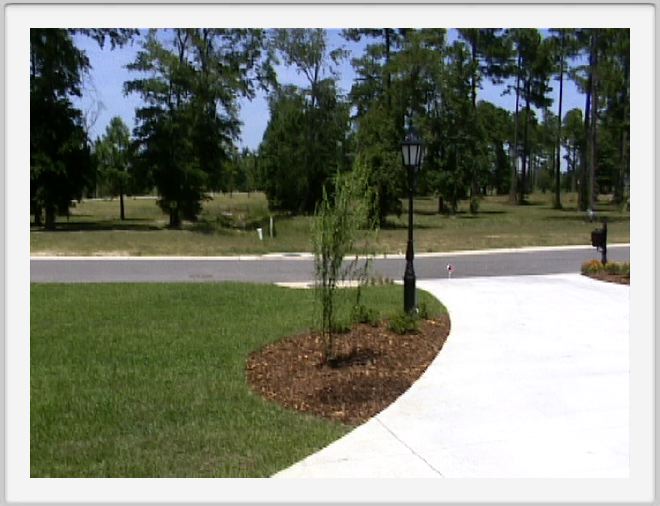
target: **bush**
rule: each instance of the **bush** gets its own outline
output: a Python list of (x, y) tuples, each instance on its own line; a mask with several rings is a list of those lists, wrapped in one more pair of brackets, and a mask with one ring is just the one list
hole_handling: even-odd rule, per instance
[(629, 263), (618, 263), (607, 263), (604, 267), (605, 272), (609, 274), (620, 275), (625, 275), (630, 276), (630, 268)]
[(353, 323), (363, 323), (368, 324), (374, 327), (378, 325), (379, 315), (374, 309), (366, 307), (364, 304), (357, 304), (353, 306), (351, 314), (351, 319)]
[(598, 260), (593, 259), (582, 264), (581, 269), (582, 274), (601, 274), (606, 273), (612, 275), (617, 275), (630, 276), (630, 264), (627, 262), (609, 262), (605, 264)]
[(479, 198), (477, 197), (471, 197), (469, 207), (471, 215), (472, 214), (477, 214), (479, 211), (480, 205)]
[(399, 335), (418, 333), (419, 327), (419, 317), (414, 314), (403, 312), (401, 312), (391, 319), (389, 323), (389, 329)]
[(417, 311), (417, 315), (419, 319), (421, 319), (428, 320), (429, 318), (428, 308), (426, 302), (420, 302)]
[(581, 271), (584, 274), (594, 274), (598, 273), (603, 272), (603, 265), (601, 261), (593, 259), (589, 261), (582, 264)]

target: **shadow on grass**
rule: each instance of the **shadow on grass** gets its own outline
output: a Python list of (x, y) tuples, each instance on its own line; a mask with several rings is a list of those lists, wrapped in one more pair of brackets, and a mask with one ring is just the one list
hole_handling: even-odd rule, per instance
[[(388, 220), (380, 226), (381, 229), (386, 230), (407, 230), (408, 227), (407, 222), (403, 223), (394, 223)], [(440, 228), (439, 224), (430, 225), (414, 223), (414, 230), (421, 229), (436, 229)]]
[(35, 227), (31, 223), (31, 232), (68, 232), (91, 231), (154, 231), (166, 229), (165, 227), (154, 224), (152, 220), (140, 219), (130, 219), (123, 222), (117, 221), (100, 221), (80, 222), (76, 221), (62, 222), (57, 222), (55, 230), (47, 230), (44, 228)]
[(547, 216), (542, 218), (543, 221), (574, 222), (577, 223), (582, 223), (586, 225), (591, 225), (595, 227), (599, 227), (602, 226), (602, 219), (606, 217), (608, 224), (629, 222), (629, 218), (625, 216), (613, 216), (606, 214), (597, 215), (596, 219), (589, 221), (582, 212), (578, 214), (566, 215)]

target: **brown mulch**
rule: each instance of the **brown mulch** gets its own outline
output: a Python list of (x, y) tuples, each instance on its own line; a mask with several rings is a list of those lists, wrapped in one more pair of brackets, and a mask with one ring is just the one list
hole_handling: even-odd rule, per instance
[(384, 409), (409, 388), (412, 384), (425, 370), (441, 349), (450, 330), (449, 316), (444, 315), (438, 319), (420, 321), (418, 334), (398, 335), (389, 330), (386, 320), (375, 327), (365, 324), (355, 325), (349, 332), (336, 335), (337, 362), (332, 366), (323, 362), (323, 347), (320, 335), (313, 333), (289, 337), (269, 345), (251, 354), (246, 365), (248, 381), (253, 391), (288, 408), (310, 413), (352, 425), (362, 423)]
[(620, 284), (630, 285), (630, 280), (629, 276), (625, 275), (618, 274), (598, 273), (591, 273), (587, 274), (583, 274), (594, 279), (609, 282)]

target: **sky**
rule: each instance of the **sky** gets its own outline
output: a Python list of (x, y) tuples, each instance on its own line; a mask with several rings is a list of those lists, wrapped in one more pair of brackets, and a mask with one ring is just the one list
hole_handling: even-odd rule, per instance
[[(123, 95), (123, 83), (136, 77), (124, 67), (133, 61), (140, 47), (139, 41), (135, 40), (131, 45), (111, 50), (108, 43), (102, 50), (93, 40), (83, 36), (75, 36), (75, 44), (87, 53), (91, 64), (91, 71), (84, 78), (82, 99), (73, 101), (83, 111), (90, 129), (90, 137), (94, 139), (103, 134), (112, 117), (119, 115), (132, 131), (135, 125), (134, 110), (143, 103), (137, 94)], [(269, 118), (269, 113), (265, 94), (260, 91), (253, 100), (240, 99), (240, 117), (243, 124), (239, 144), (240, 148), (256, 149), (261, 141)], [(328, 30), (328, 50), (343, 46), (351, 52), (351, 56), (343, 61), (337, 70), (340, 76), (339, 87), (345, 94), (349, 91), (355, 74), (350, 63), (350, 58), (360, 55), (366, 42), (354, 43), (345, 41), (339, 34), (339, 30)], [(495, 86), (485, 79), (478, 93), (478, 99), (486, 100), (510, 111), (515, 110), (515, 94), (502, 95), (506, 85)], [(584, 96), (577, 89), (573, 82), (565, 78), (563, 98), (562, 115), (573, 108), (584, 109)], [(303, 78), (295, 73), (295, 69), (279, 66), (277, 70), (279, 83), (305, 84)], [(559, 92), (558, 80), (551, 83), (554, 100), (552, 109), (556, 114)], [(448, 38), (450, 44), (456, 37), (456, 30), (449, 30)]]

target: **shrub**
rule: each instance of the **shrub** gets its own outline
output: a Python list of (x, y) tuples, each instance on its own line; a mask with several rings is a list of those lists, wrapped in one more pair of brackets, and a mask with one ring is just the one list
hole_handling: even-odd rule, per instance
[(476, 214), (479, 212), (480, 204), (478, 197), (471, 197), (469, 207), (471, 215), (472, 214)]
[(609, 274), (620, 275), (625, 275), (629, 276), (630, 272), (630, 268), (629, 263), (619, 263), (613, 262), (615, 263), (607, 263), (604, 267), (605, 272)]
[(392, 318), (389, 323), (389, 329), (399, 335), (418, 333), (419, 327), (419, 317), (411, 313), (401, 312)]
[(378, 312), (371, 308), (366, 307), (364, 304), (357, 304), (352, 307), (351, 318), (352, 322), (357, 323), (363, 323), (368, 324), (372, 326), (377, 326), (379, 318)]
[(630, 264), (627, 262), (609, 262), (605, 264), (598, 260), (593, 259), (582, 264), (581, 270), (582, 274), (593, 274), (606, 273), (612, 275), (617, 275), (630, 276)]
[(417, 311), (417, 316), (421, 319), (428, 320), (429, 318), (428, 308), (426, 302), (420, 302)]
[[(352, 249), (360, 233), (360, 226), (366, 222), (372, 200), (364, 172), (357, 169), (347, 174), (337, 174), (334, 181), (334, 190), (331, 195), (323, 187), (322, 194), (323, 198), (317, 207), (312, 229), (312, 242), (314, 251), (315, 281), (316, 292), (321, 308), (321, 329), (324, 345), (324, 362), (334, 359), (334, 338), (333, 334), (340, 325), (337, 321), (336, 292), (338, 282), (350, 277), (356, 270), (357, 257), (347, 268), (342, 268), (344, 259)], [(359, 275), (366, 278), (369, 265), (365, 265), (364, 269)], [(359, 289), (356, 305), (359, 305)]]
[(581, 271), (584, 274), (593, 274), (598, 273), (603, 271), (603, 266), (602, 262), (598, 260), (593, 259), (589, 261), (582, 264)]

